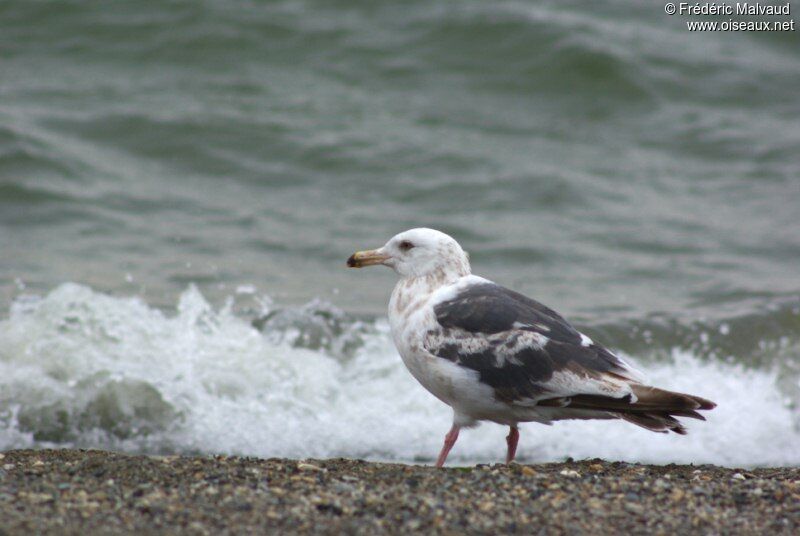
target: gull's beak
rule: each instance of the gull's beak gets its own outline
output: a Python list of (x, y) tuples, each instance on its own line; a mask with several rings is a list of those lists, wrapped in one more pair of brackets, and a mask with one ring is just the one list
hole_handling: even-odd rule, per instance
[(359, 268), (372, 265), (382, 264), (391, 257), (382, 252), (380, 248), (375, 250), (371, 250), (359, 251), (350, 256), (347, 261), (347, 266), (353, 268)]

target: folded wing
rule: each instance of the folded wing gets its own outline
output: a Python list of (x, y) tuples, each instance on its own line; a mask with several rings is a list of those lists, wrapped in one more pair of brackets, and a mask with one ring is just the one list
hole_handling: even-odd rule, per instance
[(674, 416), (703, 418), (696, 410), (714, 408), (713, 403), (702, 398), (663, 390), (643, 385), (643, 376), (623, 360), (578, 331), (556, 312), (540, 303), (496, 284), (486, 282), (468, 286), (455, 295), (434, 305), (438, 327), (426, 333), (425, 348), (436, 356), (477, 372), (480, 381), (492, 388), (496, 399), (510, 405), (555, 407), (594, 411), (621, 418), (654, 431), (686, 432)]

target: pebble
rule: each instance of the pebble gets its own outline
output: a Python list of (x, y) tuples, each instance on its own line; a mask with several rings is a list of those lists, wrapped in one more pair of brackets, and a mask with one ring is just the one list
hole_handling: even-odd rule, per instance
[(299, 470), (304, 471), (308, 471), (319, 472), (324, 470), (320, 467), (309, 463), (301, 462), (297, 464), (298, 471)]
[(629, 512), (636, 514), (640, 514), (644, 513), (644, 507), (638, 504), (634, 503), (626, 503), (625, 505), (625, 509)]
[(532, 465), (500, 465), (439, 469), (430, 466), (372, 463), (355, 460), (299, 460), (173, 456), (159, 458), (67, 449), (3, 452), (3, 461), (12, 469), (0, 481), (0, 534), (90, 534), (102, 527), (110, 534), (312, 533), (317, 534), (462, 533), (529, 534), (651, 533), (656, 534), (800, 534), (800, 522), (796, 508), (800, 501), (800, 468), (764, 468), (746, 472), (749, 485), (731, 485), (743, 471), (709, 466), (698, 467), (673, 465), (665, 467), (594, 460)]

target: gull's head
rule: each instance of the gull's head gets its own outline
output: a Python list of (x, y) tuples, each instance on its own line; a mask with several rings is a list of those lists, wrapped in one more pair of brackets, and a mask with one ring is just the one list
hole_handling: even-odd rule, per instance
[(347, 261), (347, 266), (357, 268), (373, 265), (382, 265), (392, 267), (402, 278), (412, 278), (433, 275), (439, 275), (446, 278), (468, 275), (470, 271), (468, 257), (456, 240), (444, 233), (433, 229), (423, 228), (416, 228), (398, 234), (391, 238), (384, 246), (377, 249), (356, 252)]

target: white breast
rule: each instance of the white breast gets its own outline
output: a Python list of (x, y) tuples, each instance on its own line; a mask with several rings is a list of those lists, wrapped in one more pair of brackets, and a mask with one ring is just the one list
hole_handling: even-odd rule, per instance
[(400, 281), (394, 289), (389, 305), (389, 318), (393, 339), (404, 363), (413, 376), (432, 394), (453, 408), (460, 425), (471, 425), (476, 419), (493, 417), (499, 412), (507, 411), (506, 406), (497, 402), (490, 387), (479, 382), (479, 373), (430, 354), (423, 346), (424, 337), (429, 330), (438, 328), (434, 310), (434, 306), (456, 292), (465, 282), (463, 278), (454, 284), (442, 286), (437, 289), (429, 289), (411, 281)]
[(436, 371), (436, 357), (428, 353), (423, 346), (423, 338), (427, 330), (432, 328), (435, 321), (433, 306), (429, 303), (431, 292), (419, 292), (418, 285), (409, 280), (401, 280), (395, 287), (390, 300), (388, 313), (392, 336), (395, 344), (405, 365), (419, 382), (436, 396), (447, 403), (449, 403), (444, 380)]

